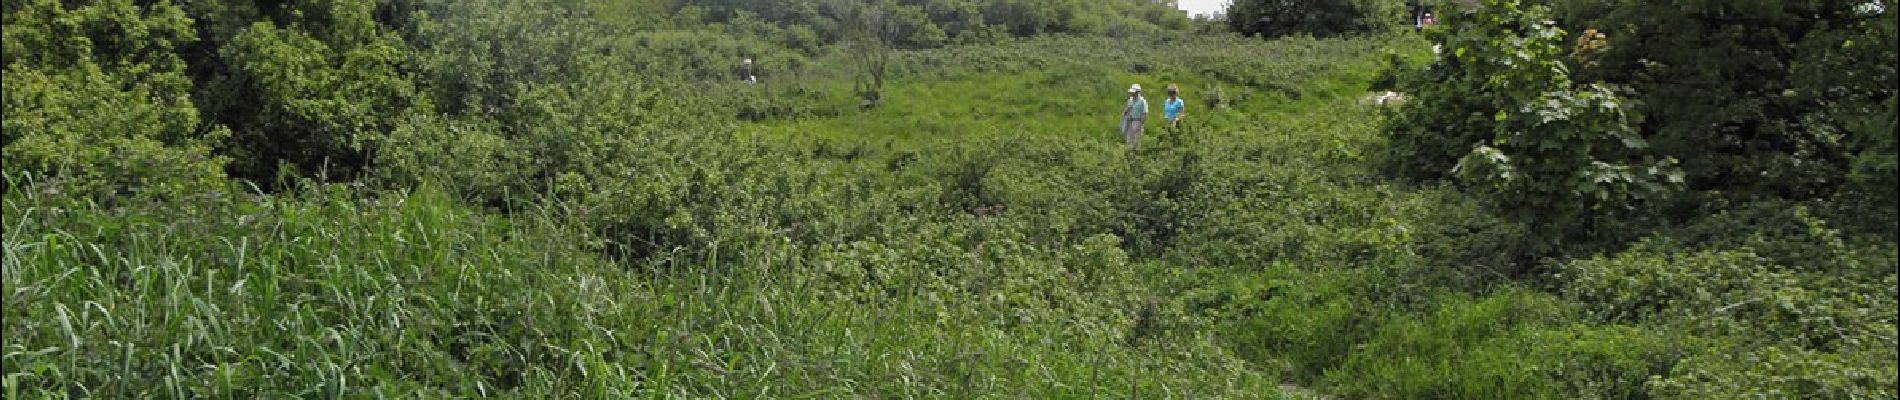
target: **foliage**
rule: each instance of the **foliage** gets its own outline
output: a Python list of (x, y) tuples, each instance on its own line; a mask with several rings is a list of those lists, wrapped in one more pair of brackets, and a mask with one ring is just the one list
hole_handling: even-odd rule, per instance
[[(1615, 244), (1641, 235), (1624, 227), (1649, 226), (1666, 219), (1681, 220), (1718, 209), (1704, 206), (1712, 200), (1840, 198), (1847, 202), (1871, 201), (1867, 216), (1892, 223), (1895, 200), (1881, 167), (1890, 154), (1895, 26), (1876, 1), (1713, 3), (1682, 7), (1636, 2), (1555, 2), (1556, 21), (1544, 21), (1539, 7), (1519, 10), (1509, 2), (1489, 2), (1470, 13), (1447, 17), (1449, 31), (1428, 31), (1445, 49), (1441, 59), (1421, 71), (1394, 63), (1394, 81), (1417, 100), (1399, 110), (1388, 129), (1394, 139), (1387, 161), (1402, 175), (1430, 180), (1455, 174), (1488, 190), (1487, 199), (1520, 221), (1549, 221), (1538, 228), (1542, 254), (1555, 239), (1588, 239)], [(1557, 23), (1585, 29), (1572, 36), (1555, 27)], [(1525, 168), (1529, 159), (1552, 169)], [(1678, 186), (1689, 191), (1660, 197)], [(1445, 85), (1461, 80), (1467, 82), (1453, 90)], [(1540, 133), (1540, 128), (1578, 133)]]
[(1868, 131), (1859, 127), (1861, 121), (1891, 114), (1894, 106), (1883, 102), (1896, 94), (1900, 48), (1891, 1), (1836, 0), (1828, 1), (1764, 1), (1681, 4), (1629, 1), (1559, 1), (1556, 15), (1567, 27), (1592, 28), (1608, 37), (1592, 64), (1574, 65), (1577, 81), (1597, 81), (1630, 87), (1638, 112), (1646, 117), (1638, 129), (1658, 154), (1679, 158), (1689, 187), (1708, 196), (1741, 199), (1776, 197), (1804, 199), (1829, 196), (1845, 184), (1851, 158), (1878, 141), (1865, 135), (1892, 137), (1892, 130)]
[(1398, 0), (1235, 0), (1225, 10), (1225, 20), (1231, 31), (1244, 35), (1271, 38), (1300, 34), (1322, 37), (1387, 30), (1409, 21), (1406, 9), (1407, 2)]
[[(1892, 132), (1900, 131), (1900, 95), (1889, 97), (1882, 106), (1887, 112), (1884, 116), (1876, 115), (1865, 120), (1853, 131), (1860, 142), (1856, 145), (1860, 149), (1853, 160), (1849, 179), (1858, 185), (1858, 189), (1872, 194), (1877, 204), (1890, 211), (1900, 210), (1900, 139)], [(1885, 220), (1895, 219), (1890, 217)]]
[(1601, 219), (1616, 217), (1669, 192), (1681, 180), (1670, 159), (1645, 152), (1646, 142), (1631, 128), (1639, 118), (1630, 115), (1621, 97), (1604, 85), (1572, 83), (1562, 48), (1563, 31), (1544, 20), (1542, 7), (1522, 8), (1516, 1), (1488, 1), (1473, 14), (1451, 19), (1447, 33), (1432, 32), (1445, 53), (1406, 87), (1416, 99), (1400, 107), (1385, 129), (1393, 140), (1388, 157), (1405, 175), (1429, 177), (1453, 175), (1476, 188), (1494, 208), (1512, 220), (1534, 224), (1535, 252), (1550, 251), (1563, 238), (1602, 236), (1595, 231)]
[(1895, 321), (1900, 319), (1892, 295), (1897, 260), (1893, 243), (1855, 243), (1802, 206), (1777, 203), (1746, 206), (1736, 212), (1710, 216), (1678, 232), (1639, 244), (1631, 251), (1567, 264), (1565, 294), (1589, 306), (1587, 313), (1597, 319), (1657, 327), (1682, 334), (1684, 342), (1697, 344), (1684, 349), (1683, 359), (1668, 374), (1650, 378), (1650, 393), (1679, 398), (1787, 395), (1802, 397), (1892, 397), (1895, 384)]
[(1186, 14), (1169, 3), (1143, 0), (1114, 0), (1094, 1), (1060, 0), (777, 0), (770, 1), (692, 0), (679, 3), (680, 11), (704, 12), (707, 22), (737, 24), (756, 19), (774, 27), (753, 30), (767, 36), (780, 36), (769, 32), (810, 30), (824, 36), (826, 44), (849, 41), (850, 25), (844, 23), (853, 8), (874, 7), (905, 15), (901, 30), (909, 33), (896, 37), (894, 44), (904, 48), (932, 48), (950, 44), (992, 44), (1004, 39), (1059, 34), (1129, 37), (1149, 36), (1186, 29), (1189, 21)]
[(895, 46), (902, 40), (916, 41), (941, 42), (943, 33), (923, 20), (923, 13), (916, 8), (900, 8), (891, 4), (866, 4), (855, 2), (840, 1), (831, 3), (829, 10), (835, 17), (842, 43), (846, 46), (842, 51), (847, 53), (855, 70), (853, 89), (864, 101), (866, 105), (875, 106), (878, 102)]
[(423, 51), (419, 56), (420, 78), (428, 84), (434, 103), (446, 114), (492, 117), (515, 106), (518, 85), (531, 85), (572, 80), (578, 77), (581, 60), (588, 55), (601, 53), (612, 43), (601, 39), (602, 28), (587, 17), (586, 11), (575, 1), (432, 1), (419, 3), (426, 6), (414, 19), (412, 31), (405, 34), (404, 41)]
[(222, 185), (225, 159), (212, 155), (211, 147), (227, 132), (220, 129), (200, 126), (198, 110), (191, 104), (191, 82), (184, 74), (184, 62), (169, 49), (197, 39), (181, 9), (164, 3), (142, 10), (130, 1), (101, 1), (69, 6), (51, 1), (9, 1), (5, 3), (4, 107), (6, 114), (0, 133), (8, 182), (30, 176), (67, 181), (60, 187), (109, 201), (118, 196), (176, 198)]
[[(1406, 143), (1381, 131), (1394, 116), (1358, 100), (1383, 67), (1430, 56), (1418, 35), (1258, 40), (1233, 35), (1191, 36), (1128, 20), (1165, 20), (1166, 2), (884, 2), (944, 30), (941, 49), (934, 33), (892, 43), (881, 106), (860, 110), (836, 18), (814, 2), (423, 1), (188, 2), (186, 19), (50, 3), (9, 2), (4, 219), (4, 389), (9, 397), (1183, 397), (1525, 397), (1892, 396), (1895, 252), (1890, 232), (1867, 227), (1863, 190), (1813, 200), (1701, 204), (1698, 216), (1616, 234), (1646, 237), (1632, 248), (1568, 246), (1537, 265), (1523, 262), (1526, 241), (1543, 223), (1494, 214), (1495, 199), (1453, 185), (1394, 181), (1379, 171), (1380, 153)], [(259, 135), (259, 121), (296, 121), (317, 139), (265, 148), (358, 157), (354, 177), (300, 170), (261, 192), (217, 188), (216, 165), (140, 156), (87, 138), (131, 133), (205, 157), (216, 143), (244, 175), (261, 173), (257, 137), (213, 143), (222, 126)], [(1141, 151), (1128, 151), (1113, 134), (1113, 115), (1129, 82), (1183, 88), (1191, 116), (1179, 129), (1151, 129)], [(96, 38), (136, 37), (133, 33), (25, 21), (75, 9), (93, 16), (160, 16), (178, 29), (144, 47), (91, 46), (91, 64), (70, 60)], [(1590, 127), (1640, 123), (1601, 109), (1580, 115), (1598, 125), (1505, 120), (1504, 126), (1576, 134), (1528, 144), (1589, 144), (1591, 157), (1642, 157)], [(1470, 97), (1504, 111), (1552, 92), (1585, 92), (1547, 63), (1514, 69), (1457, 57), (1534, 91)], [(105, 172), (173, 179), (178, 165), (212, 174), (204, 189), (181, 190), (131, 179), (115, 183), (12, 157), (98, 156)], [(1492, 142), (1497, 132), (1474, 127), (1471, 139), (1447, 147), (1443, 169), (1480, 141), (1514, 155), (1547, 151)], [(1523, 50), (1535, 61), (1559, 60), (1551, 38), (1511, 47), (1466, 37), (1474, 50)], [(728, 69), (743, 56), (762, 61), (761, 84), (733, 83)], [(1589, 40), (1562, 65), (1591, 62), (1606, 41)], [(1402, 89), (1424, 78), (1396, 68), (1383, 76)], [(1652, 221), (1589, 211), (1607, 227)], [(69, 113), (100, 107), (134, 110), (139, 115)], [(55, 126), (62, 142), (30, 139)], [(143, 198), (161, 189), (181, 199)]]
[(408, 72), (414, 69), (409, 46), (396, 34), (394, 17), (379, 12), (379, 2), (368, 0), (321, 0), (296, 2), (280, 7), (258, 4), (206, 2), (188, 4), (205, 39), (181, 51), (187, 54), (195, 83), (194, 98), (209, 120), (231, 128), (232, 134), (220, 149), (232, 159), (231, 174), (270, 186), (278, 176), (323, 176), (332, 179), (352, 179), (365, 175), (380, 138), (404, 113), (431, 109)]
[[(296, 395), (695, 396), (826, 393), (839, 395), (1024, 393), (1050, 398), (1112, 392), (1232, 397), (1270, 393), (1276, 383), (1246, 370), (1210, 343), (1163, 344), (1150, 348), (1122, 347), (1115, 309), (1091, 305), (1085, 319), (1041, 303), (1040, 290), (1072, 288), (1063, 300), (1116, 301), (1123, 296), (1071, 285), (1051, 265), (1114, 267), (1119, 259), (1111, 243), (1100, 242), (1054, 259), (993, 245), (996, 265), (1010, 274), (956, 281), (1031, 284), (967, 294), (935, 290), (900, 297), (824, 281), (824, 268), (876, 261), (885, 270), (943, 282), (918, 265), (950, 250), (920, 243), (887, 250), (868, 242), (792, 265), (798, 254), (785, 247), (700, 265), (676, 275), (632, 273), (591, 253), (552, 207), (513, 216), (489, 215), (427, 188), (412, 192), (369, 194), (330, 186), (307, 188), (297, 197), (214, 196), (198, 204), (195, 216), (180, 216), (163, 207), (106, 210), (75, 204), (38, 188), (6, 194), (7, 392), (10, 397), (75, 395), (153, 397)], [(1129, 287), (1126, 267), (1097, 270), (1104, 287)], [(1002, 309), (1020, 312), (1019, 325), (998, 324)], [(59, 229), (72, 225), (102, 228), (77, 233)], [(344, 364), (359, 372), (337, 375)]]

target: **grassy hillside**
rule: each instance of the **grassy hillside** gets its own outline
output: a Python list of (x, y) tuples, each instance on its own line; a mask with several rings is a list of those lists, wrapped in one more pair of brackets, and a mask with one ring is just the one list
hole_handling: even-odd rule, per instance
[[(1194, 125), (1214, 130), (1259, 129), (1271, 116), (1313, 109), (1331, 101), (1363, 94), (1367, 81), (1383, 67), (1378, 56), (1392, 49), (1390, 39), (1327, 42), (1304, 39), (1264, 42), (1240, 38), (1212, 37), (1189, 40), (1120, 40), (1104, 38), (1055, 38), (1013, 45), (902, 53), (885, 101), (873, 109), (862, 109), (849, 97), (849, 72), (829, 68), (800, 76), (783, 77), (760, 88), (738, 85), (722, 88), (762, 97), (779, 104), (795, 104), (801, 111), (824, 118), (777, 119), (747, 127), (748, 131), (769, 133), (780, 138), (822, 138), (851, 141), (894, 141), (915, 143), (1020, 136), (1086, 138), (1116, 138), (1120, 110), (1130, 83), (1141, 83), (1157, 116), (1168, 84), (1182, 87), (1184, 99), (1194, 105)], [(842, 59), (832, 60), (834, 67), (848, 64)], [(835, 94), (828, 96), (801, 96), (810, 93)]]
[[(1214, 47), (1241, 44), (1292, 69), (1266, 79), (1287, 79), (1284, 92), (1258, 94), (1200, 71), (1174, 69), (1200, 60), (1163, 61), (1164, 72), (1088, 75), (1098, 62), (1049, 57), (1042, 50), (1116, 44), (1072, 38), (965, 52), (947, 50), (908, 54), (905, 65), (915, 69), (931, 57), (993, 57), (1012, 64), (950, 76), (902, 75), (888, 107), (859, 111), (840, 99), (838, 117), (764, 121), (741, 129), (767, 134), (723, 148), (764, 166), (721, 165), (716, 152), (630, 180), (663, 179), (671, 170), (694, 174), (670, 188), (726, 199), (662, 218), (682, 232), (640, 239), (611, 231), (664, 229), (637, 220), (614, 226), (582, 199), (506, 211), (469, 207), (435, 184), (393, 192), (321, 184), (287, 194), (214, 193), (174, 202), (94, 203), (62, 195), (59, 181), (13, 181), (6, 196), (7, 388), (10, 396), (355, 396), (411, 394), (738, 397), (928, 396), (1083, 397), (1277, 397), (1282, 383), (1277, 374), (1257, 368), (1199, 328), (1184, 328), (1179, 306), (1152, 280), (1172, 274), (1152, 257), (1133, 257), (1127, 249), (1159, 250), (1117, 230), (1144, 229), (1146, 215), (1097, 191), (1088, 202), (1098, 210), (1064, 208), (1065, 197), (1117, 187), (1116, 196), (1155, 197), (1137, 186), (1161, 183), (1185, 147), (1160, 148), (1154, 161), (1126, 158), (1091, 107), (1115, 107), (1122, 81), (1179, 76), (1187, 88), (1227, 85), (1235, 108), (1203, 111), (1208, 134), (1292, 99), (1353, 109), (1351, 93), (1332, 86), (1370, 74), (1377, 65), (1358, 55), (1386, 46), (1386, 40), (1275, 43), (1227, 41), (1153, 47), (1161, 54), (1198, 58)], [(965, 108), (955, 93), (973, 94), (1063, 74), (1074, 79), (1036, 84), (1042, 95)], [(640, 255), (611, 250), (622, 240), (660, 240)], [(1046, 63), (1059, 74), (1018, 74), (1008, 71), (1023, 62)], [(634, 219), (649, 209), (621, 208), (605, 218)], [(934, 132), (905, 135), (898, 126), (936, 126)], [(1345, 61), (1358, 66), (1321, 73), (1322, 63)], [(965, 186), (997, 179), (995, 194)], [(842, 83), (815, 77), (814, 91)], [(995, 168), (970, 183), (970, 168)], [(940, 109), (923, 121), (907, 112)], [(796, 140), (807, 131), (829, 142)], [(693, 226), (699, 217), (731, 222)], [(1240, 62), (1249, 55), (1221, 55), (1217, 59)], [(1256, 65), (1226, 65), (1230, 74)], [(1033, 177), (1032, 168), (1062, 175)]]
[[(394, 129), (423, 155), (416, 184), (302, 183), (270, 195), (240, 188), (178, 197), (100, 201), (72, 194), (63, 180), (9, 175), (4, 200), (5, 378), (6, 397), (744, 397), (1265, 398), (1327, 396), (1350, 398), (1892, 397), (1895, 392), (1895, 243), (1880, 234), (1845, 228), (1855, 209), (1832, 202), (1762, 202), (1651, 233), (1646, 240), (1585, 258), (1520, 262), (1525, 224), (1498, 219), (1456, 186), (1397, 182), (1377, 170), (1385, 111), (1360, 101), (1391, 56), (1423, 60), (1429, 46), (1415, 35), (1318, 40), (1048, 38), (901, 53), (880, 107), (859, 109), (840, 59), (819, 58), (814, 69), (753, 85), (719, 82), (611, 84), (615, 69), (575, 72), (580, 82), (519, 90), (520, 119), (509, 123), (416, 117)], [(1156, 116), (1165, 84), (1183, 87), (1192, 122), (1179, 132), (1150, 127), (1141, 152), (1127, 152), (1113, 128), (1125, 87), (1135, 81), (1148, 88)], [(564, 163), (573, 167), (520, 174), (505, 167)]]

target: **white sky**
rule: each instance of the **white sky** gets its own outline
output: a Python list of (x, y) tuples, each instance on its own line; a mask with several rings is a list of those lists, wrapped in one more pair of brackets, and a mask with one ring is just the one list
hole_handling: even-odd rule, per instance
[(1219, 12), (1223, 10), (1230, 0), (1178, 0), (1178, 6), (1190, 15), (1195, 15)]

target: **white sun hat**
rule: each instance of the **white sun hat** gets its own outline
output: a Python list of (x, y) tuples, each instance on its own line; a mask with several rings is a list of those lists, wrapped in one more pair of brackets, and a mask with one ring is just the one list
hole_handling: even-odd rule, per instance
[(1136, 84), (1132, 84), (1129, 89), (1129, 93), (1136, 93), (1141, 91), (1141, 87), (1138, 83)]

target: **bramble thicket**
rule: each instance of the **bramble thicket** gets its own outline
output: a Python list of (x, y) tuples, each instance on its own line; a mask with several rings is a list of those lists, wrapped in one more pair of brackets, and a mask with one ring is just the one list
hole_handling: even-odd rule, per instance
[[(3, 226), (3, 389), (6, 397), (532, 397), (1895, 398), (1900, 205), (1896, 142), (1896, 13), (1888, 0), (1697, 2), (1462, 0), (1236, 0), (1223, 15), (1190, 17), (1165, 0), (293, 0), (289, 1), (4, 0)], [(1188, 115), (1179, 130), (1152, 121), (1138, 152), (1122, 144), (1115, 121), (1130, 84), (1181, 88)], [(756, 60), (758, 84), (736, 80), (740, 59)], [(1418, 11), (1433, 10), (1439, 24), (1414, 29)]]

